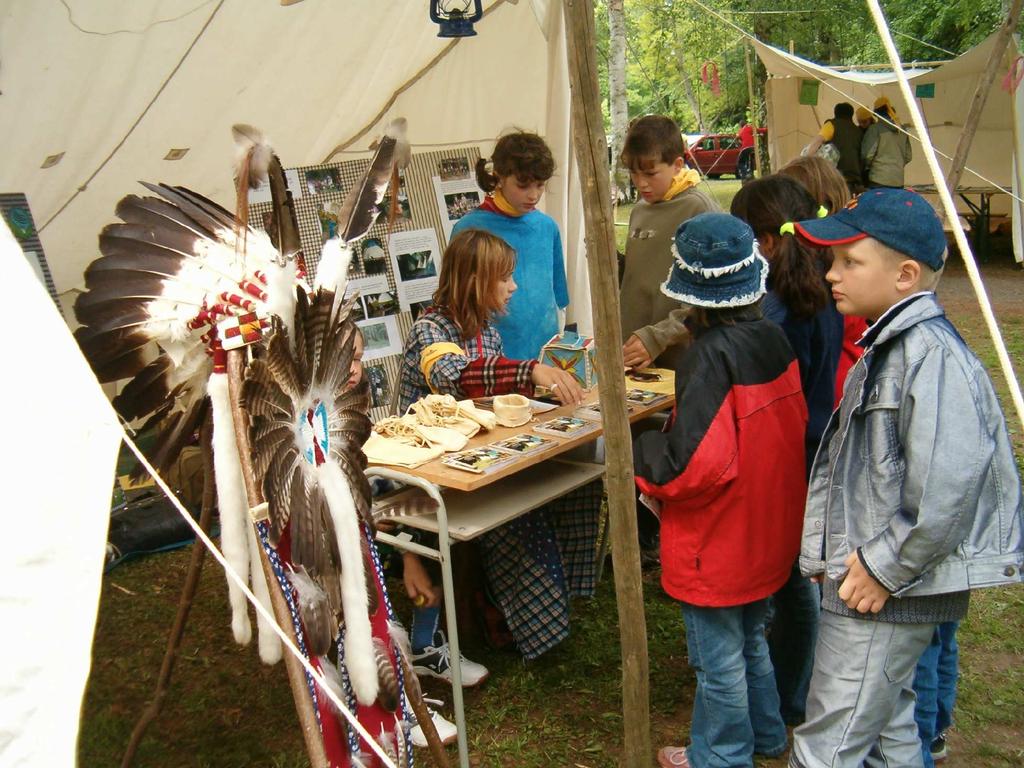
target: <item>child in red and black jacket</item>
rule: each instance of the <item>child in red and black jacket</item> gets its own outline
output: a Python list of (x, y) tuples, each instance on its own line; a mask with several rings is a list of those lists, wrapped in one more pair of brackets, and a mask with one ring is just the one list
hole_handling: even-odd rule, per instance
[(735, 217), (708, 212), (686, 222), (678, 228), (673, 245), (674, 265), (661, 291), (694, 308), (687, 321), (694, 341), (676, 365), (676, 406), (666, 431), (643, 433), (634, 445), (636, 483), (651, 505), (660, 508), (662, 580), (664, 591), (682, 603), (689, 658), (698, 676), (689, 747), (663, 747), (657, 755), (661, 766), (751, 765), (755, 753), (774, 757), (786, 749), (786, 736), (764, 633), (768, 598), (786, 581), (799, 546), (806, 488), (804, 446), (807, 413), (797, 361), (780, 327), (762, 317), (760, 307), (768, 266), (758, 251), (751, 228)]

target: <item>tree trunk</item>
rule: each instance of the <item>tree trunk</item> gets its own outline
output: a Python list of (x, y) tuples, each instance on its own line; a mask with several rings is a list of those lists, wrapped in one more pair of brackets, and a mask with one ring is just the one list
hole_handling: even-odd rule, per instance
[(694, 115), (697, 122), (698, 132), (703, 133), (707, 132), (699, 101), (694, 90), (690, 77), (685, 68), (685, 62), (680, 51), (678, 64), (685, 97)]
[(624, 0), (609, 0), (608, 5), (609, 29), (609, 62), (608, 66), (609, 86), (609, 103), (612, 137), (610, 161), (613, 199), (616, 203), (621, 201), (628, 186), (625, 174), (619, 166), (618, 159), (623, 147), (628, 121), (628, 108), (626, 90), (626, 29), (624, 9)]

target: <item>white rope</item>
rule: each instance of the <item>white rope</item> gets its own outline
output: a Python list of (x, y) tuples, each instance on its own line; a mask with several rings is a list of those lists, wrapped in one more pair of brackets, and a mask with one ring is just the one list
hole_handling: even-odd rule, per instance
[(901, 91), (922, 144), (929, 167), (935, 181), (936, 191), (941, 201), (947, 217), (953, 228), (953, 233), (983, 314), (990, 335), (992, 339), (1020, 421), (1024, 424), (1024, 399), (1001, 333), (996, 321), (978, 269), (962, 226), (958, 218), (952, 196), (946, 184), (921, 111), (911, 92), (909, 83), (901, 64), (899, 54), (888, 28), (886, 20), (877, 0), (866, 0), (896, 75)]
[[(217, 547), (198, 524), (134, 442), (122, 425), (122, 438), (170, 501), (193, 530), (198, 540), (202, 542), (224, 569), (229, 579), (235, 582), (259, 614), (266, 620), (285, 646), (303, 666), (305, 670), (319, 685), (320, 693), (327, 696), (388, 768), (397, 768), (378, 743), (361, 724), (356, 717), (336, 695), (320, 671), (316, 670), (280, 627), (275, 618), (256, 598), (245, 582), (229, 564)], [(396, 733), (396, 738), (403, 738), (402, 733)]]
[[(788, 61), (805, 73), (808, 77), (817, 81), (847, 101), (864, 108), (874, 115), (873, 106), (863, 103), (851, 94), (845, 92), (840, 88), (826, 80), (815, 71), (806, 66), (798, 57), (794, 56)], [(748, 32), (734, 22), (700, 0), (689, 0), (751, 40), (761, 42), (756, 36)], [(990, 179), (969, 166), (965, 165), (963, 171), (972, 174), (979, 179), (1019, 203), (1024, 204), (1024, 199), (1009, 189)], [(916, 136), (895, 123), (888, 123), (899, 131), (907, 135), (910, 139), (923, 144), (921, 136)], [(952, 160), (952, 156), (932, 147), (932, 151), (947, 160)], [(908, 104), (916, 104), (913, 95), (906, 99)], [(944, 186), (943, 183), (935, 186)]]

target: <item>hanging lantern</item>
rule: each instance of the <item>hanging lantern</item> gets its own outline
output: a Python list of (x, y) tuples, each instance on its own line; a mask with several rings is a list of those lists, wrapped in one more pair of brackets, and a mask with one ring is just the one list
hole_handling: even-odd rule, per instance
[(481, 0), (430, 0), (430, 17), (433, 22), (439, 25), (438, 37), (446, 38), (476, 36), (473, 25), (482, 18)]

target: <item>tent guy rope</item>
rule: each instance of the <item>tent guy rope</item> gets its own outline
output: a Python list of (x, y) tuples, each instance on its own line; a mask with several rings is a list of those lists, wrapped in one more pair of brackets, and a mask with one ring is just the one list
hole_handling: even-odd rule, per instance
[(908, 80), (901, 64), (899, 54), (888, 28), (887, 22), (877, 0), (866, 0), (880, 36), (888, 54), (901, 91), (920, 139), (930, 169), (934, 178), (937, 193), (942, 203), (948, 221), (952, 223), (953, 233), (973, 288), (975, 292), (987, 327), (995, 345), (998, 358), (1009, 388), (1019, 421), (1024, 424), (1024, 399), (1002, 335), (997, 323), (972, 252), (957, 214), (951, 193), (947, 187), (921, 111), (912, 94)]
[(284, 646), (299, 662), (307, 673), (316, 681), (320, 693), (327, 697), (348, 722), (371, 747), (387, 768), (397, 768), (373, 737), (362, 725), (357, 718), (338, 697), (320, 671), (313, 667), (297, 647), (292, 643), (287, 634), (278, 624), (273, 614), (265, 608), (251, 591), (245, 582), (228, 562), (219, 549), (201, 528), (122, 426), (122, 439), (185, 521), (189, 524), (198, 539), (221, 565), (225, 572), (281, 641)]

